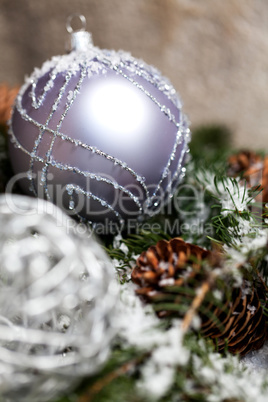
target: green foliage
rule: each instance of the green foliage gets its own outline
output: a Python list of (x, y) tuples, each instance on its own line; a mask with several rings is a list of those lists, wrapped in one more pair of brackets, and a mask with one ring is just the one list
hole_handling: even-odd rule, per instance
[(79, 387), (73, 395), (69, 397), (61, 398), (58, 402), (78, 402), (81, 395), (92, 402), (123, 402), (127, 401), (134, 402), (148, 402), (137, 391), (135, 384), (139, 374), (139, 367), (146, 358), (147, 354), (139, 352), (135, 349), (131, 348), (122, 348), (118, 345), (115, 345), (109, 360), (99, 374), (84, 379), (81, 383)]
[(222, 160), (225, 159), (225, 165), (226, 163), (226, 155), (230, 153), (230, 149), (232, 137), (232, 133), (227, 127), (215, 124), (206, 126), (197, 127), (192, 130), (192, 140), (190, 144), (190, 151), (193, 158), (207, 168), (211, 167), (211, 163), (215, 163), (218, 164), (218, 160)]

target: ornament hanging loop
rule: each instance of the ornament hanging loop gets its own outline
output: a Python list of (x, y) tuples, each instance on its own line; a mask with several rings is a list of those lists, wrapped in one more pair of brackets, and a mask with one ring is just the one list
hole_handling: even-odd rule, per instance
[[(84, 52), (88, 50), (89, 48), (93, 46), (91, 34), (89, 32), (85, 31), (86, 25), (86, 19), (84, 15), (77, 14), (73, 14), (68, 17), (66, 22), (66, 26), (67, 32), (71, 34), (71, 37), (69, 45), (67, 47), (67, 51), (77, 51)], [(76, 28), (76, 31), (73, 27), (74, 20), (76, 20), (79, 19), (81, 24), (81, 28), (77, 30)]]
[[(67, 18), (66, 25), (67, 32), (71, 34), (75, 32), (84, 31), (85, 31), (86, 27), (86, 19), (84, 15), (78, 14), (72, 14)], [(73, 26), (74, 20), (76, 20), (79, 19), (81, 24), (81, 28), (79, 29), (74, 29)]]

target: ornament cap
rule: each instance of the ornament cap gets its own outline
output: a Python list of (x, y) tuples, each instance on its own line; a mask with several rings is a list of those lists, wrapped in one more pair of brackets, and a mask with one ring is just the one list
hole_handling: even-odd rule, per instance
[[(67, 18), (66, 25), (67, 32), (71, 34), (71, 37), (70, 42), (67, 49), (70, 51), (86, 51), (88, 48), (93, 46), (92, 40), (92, 36), (89, 32), (85, 31), (86, 25), (86, 19), (84, 15), (77, 14), (73, 14)], [(79, 19), (79, 24), (80, 22), (81, 26), (78, 30), (74, 29), (73, 25), (75, 20), (76, 20)]]

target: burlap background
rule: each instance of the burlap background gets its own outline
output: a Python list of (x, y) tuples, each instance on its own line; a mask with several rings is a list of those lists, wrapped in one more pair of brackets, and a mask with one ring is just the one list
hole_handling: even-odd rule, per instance
[(184, 107), (189, 116), (193, 126), (210, 123), (225, 124), (234, 131), (234, 145), (258, 148), (267, 148), (268, 116), (268, 1), (262, 0), (0, 0), (0, 43), (1, 47), (0, 64), (0, 81), (6, 81), (12, 84), (22, 84), (24, 75), (31, 73), (34, 66), (40, 66), (43, 61), (55, 54), (63, 54), (68, 35), (65, 30), (65, 22), (68, 15), (78, 12), (86, 15), (88, 28), (92, 33), (95, 44), (101, 47), (128, 50), (134, 55), (156, 66), (169, 77), (181, 95), (184, 102)]

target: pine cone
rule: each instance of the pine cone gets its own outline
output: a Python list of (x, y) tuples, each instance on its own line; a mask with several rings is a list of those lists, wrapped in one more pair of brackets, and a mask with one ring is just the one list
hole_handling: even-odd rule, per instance
[(245, 178), (249, 176), (255, 172), (258, 172), (261, 168), (262, 170), (262, 157), (254, 152), (249, 150), (245, 150), (230, 156), (228, 160), (228, 175), (234, 177), (238, 176), (242, 173)]
[[(260, 299), (266, 301), (264, 286), (259, 282), (255, 287), (249, 286), (250, 282), (244, 281), (241, 289), (234, 288), (230, 292), (230, 284), (226, 283), (223, 286), (223, 299), (220, 303), (212, 292), (217, 289), (215, 282), (211, 281), (211, 269), (220, 267), (223, 261), (219, 253), (210, 252), (199, 247), (185, 242), (181, 239), (175, 238), (168, 242), (164, 240), (159, 241), (156, 245), (152, 246), (137, 259), (137, 264), (132, 272), (132, 280), (140, 287), (135, 291), (146, 302), (153, 303), (157, 314), (160, 318), (169, 316), (184, 317), (191, 307), (193, 300), (198, 297), (196, 290), (203, 284), (209, 284), (208, 291), (200, 302), (199, 311), (201, 319), (201, 332), (204, 337), (209, 337), (214, 341), (218, 351), (225, 351), (226, 345), (230, 352), (244, 355), (250, 351), (262, 347), (267, 337), (267, 328)], [(205, 269), (209, 265), (210, 269)]]
[(12, 106), (17, 95), (19, 88), (15, 87), (16, 88), (11, 88), (6, 84), (2, 83), (4, 84), (0, 84), (0, 125), (6, 125), (11, 116), (11, 112)]
[(229, 157), (227, 174), (232, 177), (240, 176), (247, 181), (248, 187), (258, 187), (258, 191), (263, 190), (256, 196), (256, 201), (264, 203), (264, 204), (268, 202), (268, 157), (262, 157), (254, 152), (245, 150), (240, 152)]

